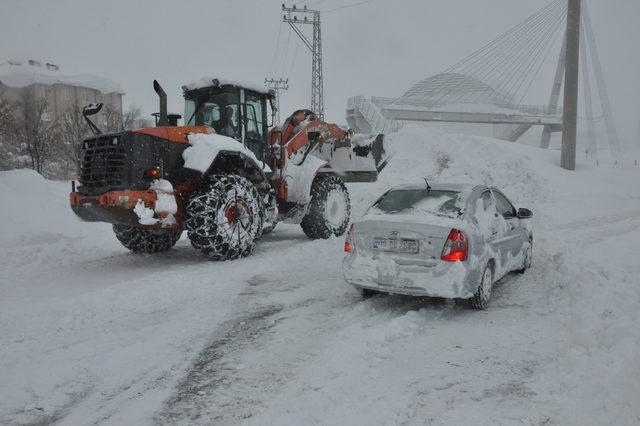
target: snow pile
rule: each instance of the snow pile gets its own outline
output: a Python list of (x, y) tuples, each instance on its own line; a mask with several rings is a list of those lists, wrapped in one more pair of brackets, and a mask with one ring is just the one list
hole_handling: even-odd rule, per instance
[(57, 232), (61, 228), (67, 230), (72, 229), (79, 221), (71, 211), (68, 194), (71, 190), (71, 183), (48, 181), (34, 171), (23, 169), (25, 170), (0, 171), (0, 198), (2, 202), (2, 220), (0, 220), (0, 243), (9, 245), (17, 240), (25, 240), (33, 237), (35, 238)]
[(101, 77), (87, 74), (71, 75), (63, 75), (59, 71), (32, 65), (5, 62), (0, 65), (0, 82), (8, 87), (21, 88), (34, 84), (42, 84), (46, 85), (61, 84), (73, 86), (90, 88), (99, 91), (104, 94), (114, 93), (121, 94), (125, 93), (118, 84), (108, 79)]
[[(176, 223), (174, 215), (177, 213), (177, 205), (173, 190), (173, 186), (169, 181), (162, 179), (158, 179), (153, 181), (149, 189), (156, 192), (156, 199), (154, 209), (146, 207), (143, 201), (139, 199), (133, 210), (139, 219), (139, 223), (143, 225), (153, 225), (159, 222), (163, 225), (172, 225)], [(156, 214), (159, 218), (155, 218)]]
[[(191, 146), (183, 151), (182, 155), (185, 162), (185, 167), (205, 173), (209, 168), (214, 160), (221, 151), (237, 152), (254, 161), (257, 166), (263, 164), (255, 156), (253, 152), (248, 149), (235, 139), (223, 135), (215, 134), (205, 134), (197, 133), (188, 135), (188, 139)], [(268, 166), (263, 165), (263, 168), (268, 169)]]
[(138, 200), (133, 210), (138, 217), (138, 222), (143, 225), (152, 225), (156, 224), (158, 220), (153, 217), (155, 213), (153, 209), (145, 206), (145, 204), (142, 200)]
[(374, 184), (349, 184), (356, 217), (382, 193), (392, 187), (408, 183), (423, 184), (425, 177), (431, 184), (440, 182), (495, 186), (500, 189), (519, 207), (529, 207), (549, 197), (547, 177), (548, 173), (556, 173), (555, 159), (556, 153), (516, 144), (506, 143), (494, 139), (467, 135), (451, 134), (439, 129), (407, 124), (402, 130), (395, 134), (385, 142), (385, 147), (393, 156), (386, 168), (380, 173), (378, 181)]

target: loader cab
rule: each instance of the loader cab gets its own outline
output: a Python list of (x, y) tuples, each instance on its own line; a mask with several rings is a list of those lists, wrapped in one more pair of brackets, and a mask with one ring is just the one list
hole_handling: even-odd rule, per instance
[(259, 160), (267, 161), (268, 146), (267, 139), (269, 110), (271, 106), (272, 93), (265, 93), (230, 84), (214, 84), (218, 80), (213, 80), (214, 85), (190, 90), (183, 86), (185, 101), (185, 125), (206, 126), (212, 127), (218, 133), (238, 140), (254, 153)]

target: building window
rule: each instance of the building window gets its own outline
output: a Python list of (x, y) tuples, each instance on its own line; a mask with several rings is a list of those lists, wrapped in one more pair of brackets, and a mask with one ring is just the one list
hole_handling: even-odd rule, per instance
[(73, 144), (73, 140), (71, 136), (66, 134), (63, 136), (63, 140), (64, 144), (68, 145), (72, 145)]
[(41, 121), (47, 122), (51, 120), (50, 119), (48, 111), (47, 112), (46, 110), (41, 112)]
[(66, 101), (70, 101), (72, 97), (72, 89), (69, 87), (65, 87), (63, 88), (64, 92), (63, 94), (65, 102)]
[(68, 124), (71, 124), (72, 122), (72, 118), (71, 113), (67, 112), (66, 111), (63, 115), (64, 122)]
[(98, 120), (100, 125), (107, 125), (107, 117), (105, 115), (101, 115)]

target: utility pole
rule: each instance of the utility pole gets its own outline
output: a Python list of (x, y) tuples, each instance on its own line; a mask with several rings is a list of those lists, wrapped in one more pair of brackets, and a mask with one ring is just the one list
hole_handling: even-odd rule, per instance
[[(292, 29), (300, 38), (312, 54), (312, 70), (311, 93), (311, 109), (320, 119), (324, 119), (323, 88), (322, 63), (321, 30), (320, 10), (309, 10), (306, 5), (301, 9), (295, 6), (287, 7), (283, 3), (282, 10), (285, 14), (283, 17), (283, 21), (289, 24)], [(313, 35), (311, 42), (298, 26), (298, 24), (302, 24), (313, 25)]]
[(265, 77), (265, 86), (269, 89), (273, 90), (275, 93), (275, 100), (274, 105), (276, 112), (276, 120), (277, 120), (275, 124), (280, 124), (280, 103), (279, 105), (280, 92), (288, 90), (289, 86), (288, 85), (288, 78), (283, 80), (282, 78), (276, 80), (272, 78), (267, 80)]
[(578, 88), (580, 45), (581, 0), (568, 0), (567, 26), (566, 37), (566, 54), (563, 119), (563, 123), (561, 157), (561, 167), (567, 170), (575, 170), (576, 152), (577, 113), (578, 111)]

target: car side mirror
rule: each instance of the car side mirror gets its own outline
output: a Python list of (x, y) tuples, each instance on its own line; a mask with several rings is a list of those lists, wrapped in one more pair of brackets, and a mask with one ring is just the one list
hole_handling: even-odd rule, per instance
[(529, 219), (533, 216), (533, 212), (531, 210), (524, 208), (520, 208), (517, 212), (517, 217), (521, 219)]

